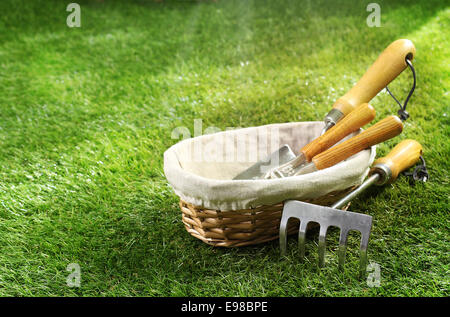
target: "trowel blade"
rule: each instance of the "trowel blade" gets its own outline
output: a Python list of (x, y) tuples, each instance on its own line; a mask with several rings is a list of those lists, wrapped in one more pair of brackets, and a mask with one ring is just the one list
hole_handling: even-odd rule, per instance
[(278, 166), (286, 163), (294, 159), (296, 156), (292, 150), (289, 145), (285, 144), (276, 151), (275, 151), (269, 156), (263, 160), (259, 161), (233, 178), (233, 180), (256, 179), (263, 178), (266, 173), (270, 170)]

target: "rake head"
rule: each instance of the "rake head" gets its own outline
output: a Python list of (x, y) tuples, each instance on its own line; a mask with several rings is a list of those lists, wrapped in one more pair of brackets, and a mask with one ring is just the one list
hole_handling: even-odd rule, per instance
[(323, 267), (325, 255), (327, 229), (331, 226), (340, 228), (340, 235), (338, 257), (339, 255), (339, 268), (343, 269), (345, 261), (345, 257), (347, 242), (347, 238), (349, 231), (355, 230), (361, 232), (360, 255), (360, 275), (365, 274), (367, 262), (367, 248), (372, 225), (372, 217), (368, 215), (357, 213), (316, 205), (294, 200), (290, 200), (285, 202), (280, 225), (280, 246), (282, 255), (286, 255), (287, 225), (290, 218), (296, 218), (300, 220), (300, 225), (298, 237), (300, 256), (302, 260), (305, 255), (305, 241), (307, 225), (311, 222), (315, 222), (320, 225), (319, 242), (319, 267)]

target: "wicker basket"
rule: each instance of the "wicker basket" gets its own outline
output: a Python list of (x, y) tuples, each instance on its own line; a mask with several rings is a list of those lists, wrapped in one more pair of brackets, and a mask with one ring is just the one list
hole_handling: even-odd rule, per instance
[[(182, 220), (187, 231), (193, 236), (210, 245), (224, 247), (237, 247), (257, 244), (277, 239), (279, 235), (279, 226), (283, 207), (283, 203), (263, 206), (251, 209), (235, 210), (225, 211), (208, 209), (196, 206), (185, 202), (181, 199), (180, 206), (182, 213)], [(334, 192), (322, 197), (305, 201), (315, 204), (326, 206), (330, 205), (355, 188), (354, 186), (343, 191)], [(293, 234), (297, 232), (299, 228), (299, 222), (292, 219), (289, 223), (288, 230), (288, 234)], [(349, 203), (344, 209), (348, 209)], [(315, 226), (312, 223), (310, 227)]]
[[(182, 213), (182, 221), (187, 231), (193, 236), (210, 245), (224, 247), (237, 247), (257, 244), (277, 239), (284, 201), (292, 199), (328, 206), (335, 202), (361, 183), (375, 157), (375, 147), (368, 151), (363, 151), (336, 166), (314, 173), (277, 180), (246, 180), (234, 181), (230, 178), (250, 165), (233, 164), (205, 160), (195, 161), (190, 160), (192, 153), (196, 153), (196, 143), (205, 146), (229, 144), (238, 136), (247, 135), (271, 135), (275, 130), (280, 140), (279, 144), (288, 144), (294, 149), (299, 149), (319, 135), (323, 127), (323, 122), (296, 122), (241, 129), (222, 132), (185, 140), (174, 145), (164, 153), (164, 172), (170, 184), (180, 199), (180, 206)], [(249, 148), (261, 149), (257, 138), (248, 138)], [(295, 233), (298, 229), (298, 222), (291, 221), (287, 233)], [(263, 147), (262, 157), (272, 153), (274, 149)]]

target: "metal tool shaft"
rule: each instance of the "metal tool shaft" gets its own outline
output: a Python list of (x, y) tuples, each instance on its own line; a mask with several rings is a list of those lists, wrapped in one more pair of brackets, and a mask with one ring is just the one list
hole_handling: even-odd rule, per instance
[(325, 134), (325, 132), (336, 124), (344, 115), (341, 111), (333, 108), (326, 116), (324, 119), (325, 126), (324, 127), (321, 133), (321, 135)]
[(274, 178), (281, 178), (291, 176), (295, 173), (295, 171), (299, 166), (303, 166), (304, 163), (307, 162), (306, 156), (302, 153), (296, 157), (292, 160), (269, 171), (269, 172), (263, 177), (267, 179)]
[(342, 207), (347, 203), (360, 194), (366, 189), (378, 181), (380, 177), (380, 174), (376, 173), (375, 173), (367, 179), (363, 184), (353, 191), (347, 195), (331, 206), (331, 208), (338, 209)]
[(320, 135), (321, 135), (325, 134), (327, 130), (328, 130), (336, 124), (333, 122), (327, 122), (322, 130)]

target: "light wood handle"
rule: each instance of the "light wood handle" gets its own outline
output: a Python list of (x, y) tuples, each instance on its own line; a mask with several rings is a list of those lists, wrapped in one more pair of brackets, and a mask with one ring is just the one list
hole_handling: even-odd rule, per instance
[(404, 70), (407, 66), (405, 59), (413, 60), (415, 53), (415, 48), (412, 42), (406, 39), (399, 39), (390, 44), (379, 56), (372, 66), (370, 67), (356, 85), (352, 87), (350, 91), (336, 101), (332, 107), (340, 111), (345, 115), (349, 113), (359, 104), (368, 102), (374, 97)]
[(312, 161), (318, 170), (330, 167), (351, 156), (369, 147), (394, 137), (401, 133), (403, 128), (403, 125), (400, 119), (396, 116), (390, 116), (385, 118), (361, 133), (329, 149), (314, 157)]
[(374, 163), (374, 167), (378, 164), (383, 164), (387, 166), (391, 171), (391, 177), (389, 182), (393, 182), (398, 176), (401, 172), (407, 169), (415, 164), (419, 160), (422, 153), (422, 148), (421, 144), (414, 140), (408, 139), (401, 142), (393, 148), (391, 152), (387, 156), (377, 159)]
[(371, 105), (364, 103), (355, 108), (351, 113), (346, 116), (324, 134), (320, 136), (302, 148), (300, 152), (303, 153), (308, 163), (316, 155), (326, 150), (351, 133), (356, 131), (366, 124), (372, 121), (375, 117), (375, 110)]

